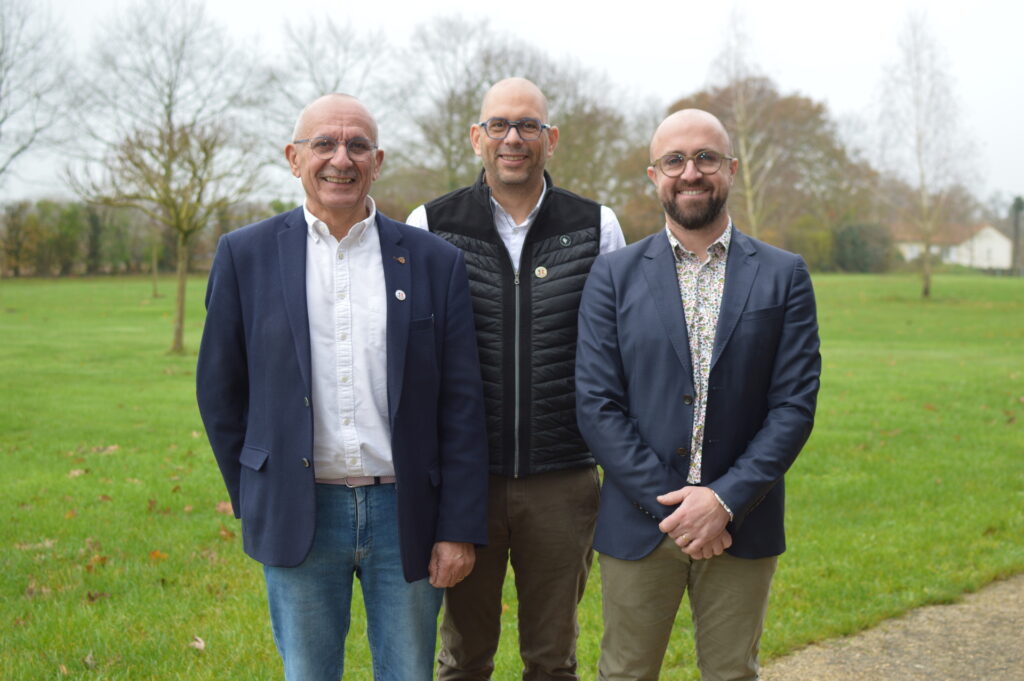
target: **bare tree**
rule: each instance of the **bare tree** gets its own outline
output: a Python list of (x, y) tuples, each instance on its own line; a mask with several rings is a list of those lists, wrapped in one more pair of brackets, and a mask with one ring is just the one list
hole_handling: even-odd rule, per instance
[(269, 86), (272, 92), (269, 111), (272, 124), (278, 129), (270, 134), (275, 139), (284, 139), (283, 135), (289, 132), (302, 108), (321, 95), (338, 92), (352, 94), (363, 100), (372, 111), (377, 111), (372, 94), (380, 89), (381, 82), (373, 83), (371, 79), (385, 67), (389, 50), (383, 31), (367, 32), (349, 23), (342, 25), (325, 15), (322, 19), (308, 18), (301, 22), (288, 22), (285, 27), (285, 43), (283, 52), (270, 68)]
[(886, 70), (883, 78), (880, 124), (884, 150), (892, 172), (907, 181), (915, 190), (915, 199), (908, 220), (922, 241), (923, 251), (921, 257), (922, 297), (930, 297), (932, 285), (932, 244), (946, 221), (947, 202), (957, 184), (962, 165), (964, 140), (959, 129), (959, 106), (943, 53), (930, 32), (924, 13), (910, 13), (899, 38), (899, 57)]
[(190, 241), (221, 210), (243, 199), (258, 188), (266, 156), (261, 138), (247, 131), (256, 130), (261, 86), (257, 60), (235, 48), (224, 30), (208, 18), (201, 2), (174, 0), (155, 4), (139, 3), (119, 15), (108, 25), (95, 46), (81, 93), (83, 115), (77, 122), (85, 140), (92, 145), (85, 153), (86, 160), (68, 171), (70, 183), (85, 200), (106, 205), (132, 207), (176, 234), (177, 296), (171, 353), (183, 353), (185, 291)]
[(13, 163), (38, 142), (45, 131), (51, 128), (63, 113), (62, 89), (66, 81), (67, 62), (63, 53), (63, 39), (58, 26), (45, 11), (44, 7), (26, 0), (3, 0), (0, 4), (0, 186)]

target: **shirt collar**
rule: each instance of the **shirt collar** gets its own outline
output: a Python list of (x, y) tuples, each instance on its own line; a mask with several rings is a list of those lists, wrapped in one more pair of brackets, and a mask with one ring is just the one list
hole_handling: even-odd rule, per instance
[[(542, 181), (544, 182), (541, 193), (536, 204), (523, 222), (522, 225), (531, 225), (540, 209), (548, 188), (546, 178)], [(494, 198), (492, 193), (491, 198), (492, 205), (503, 213), (508, 214), (498, 201)]]
[[(361, 244), (371, 234), (375, 226), (376, 210), (375, 203), (371, 196), (366, 196), (366, 205), (368, 213), (367, 218), (353, 225), (344, 239), (351, 239)], [(332, 236), (324, 222), (309, 210), (308, 206), (304, 201), (303, 208), (304, 215), (307, 225), (307, 232), (309, 237), (318, 240), (327, 236)]]
[[(729, 225), (720, 237), (707, 247), (707, 251), (709, 258), (709, 262), (718, 258), (723, 259), (728, 252), (731, 241), (731, 236), (733, 229), (733, 224), (730, 217)], [(681, 260), (684, 255), (697, 256), (682, 245), (675, 236), (666, 224), (665, 230), (673, 253), (677, 261)]]

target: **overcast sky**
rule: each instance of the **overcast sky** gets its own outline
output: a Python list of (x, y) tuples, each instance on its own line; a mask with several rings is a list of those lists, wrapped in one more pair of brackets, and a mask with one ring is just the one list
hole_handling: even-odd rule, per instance
[[(885, 67), (896, 60), (898, 35), (910, 10), (926, 10), (930, 31), (945, 52), (962, 110), (964, 135), (977, 145), (973, 173), (967, 177), (971, 190), (984, 200), (997, 190), (1011, 196), (1024, 192), (1024, 3), (1007, 0), (974, 0), (970, 2), (895, 0), (862, 0), (854, 4), (803, 0), (740, 1), (732, 3), (650, 0), (619, 3), (543, 1), (498, 3), (476, 0), (329, 2), (306, 0), (273, 3), (256, 0), (206, 0), (211, 14), (238, 36), (277, 46), (284, 21), (320, 17), (327, 11), (337, 22), (386, 30), (392, 44), (401, 46), (418, 23), (438, 14), (458, 14), (471, 19), (485, 16), (487, 8), (499, 10), (490, 17), (492, 27), (527, 40), (554, 57), (569, 56), (606, 74), (627, 92), (665, 104), (705, 86), (711, 62), (722, 49), (734, 9), (742, 16), (743, 31), (750, 39), (750, 56), (784, 93), (796, 92), (827, 104), (836, 119), (871, 117)], [(129, 4), (121, 0), (50, 0), (55, 13), (71, 30), (76, 47), (86, 48), (96, 22)], [(9, 178), (2, 197), (53, 195), (54, 167), (39, 153), (14, 168), (20, 178)]]

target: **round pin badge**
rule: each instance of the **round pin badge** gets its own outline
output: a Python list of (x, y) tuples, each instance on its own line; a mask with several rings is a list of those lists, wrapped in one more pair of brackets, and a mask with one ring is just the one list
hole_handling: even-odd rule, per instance
[(400, 289), (395, 291), (395, 297), (399, 300), (401, 301), (406, 299), (406, 294), (402, 289), (401, 291)]
[(538, 266), (535, 270), (535, 276), (539, 278), (544, 278), (548, 275), (548, 271), (546, 267), (542, 266)]

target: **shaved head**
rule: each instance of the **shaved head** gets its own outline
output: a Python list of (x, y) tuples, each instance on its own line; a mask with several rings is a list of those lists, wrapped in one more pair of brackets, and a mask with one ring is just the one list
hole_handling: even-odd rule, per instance
[(494, 115), (490, 112), (511, 102), (523, 103), (528, 105), (540, 112), (540, 120), (545, 124), (548, 120), (548, 106), (546, 98), (540, 89), (532, 82), (527, 79), (519, 77), (513, 77), (501, 80), (492, 86), (485, 95), (481, 104), (480, 121), (486, 120)]
[[(715, 150), (728, 155), (732, 154), (731, 140), (724, 126), (718, 118), (706, 111), (698, 109), (684, 109), (671, 114), (659, 125), (651, 139), (650, 148), (650, 158), (652, 162), (666, 153), (688, 150), (663, 148), (682, 131), (701, 130), (710, 138), (717, 138), (720, 147)], [(692, 149), (687, 153), (693, 153)]]
[(353, 109), (361, 109), (370, 123), (372, 135), (371, 142), (378, 143), (378, 131), (376, 121), (365, 106), (354, 96), (342, 93), (331, 93), (322, 96), (310, 103), (300, 112), (294, 128), (291, 140), (295, 140), (307, 136), (306, 131), (309, 121), (324, 111), (332, 108), (343, 102)]

